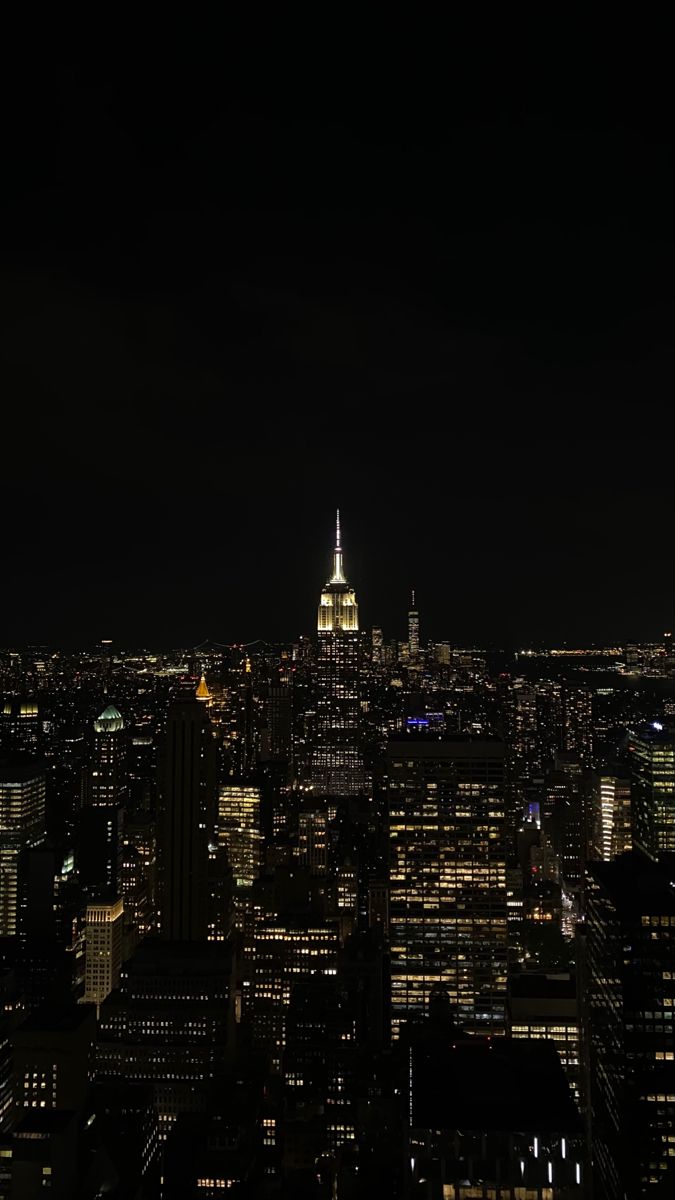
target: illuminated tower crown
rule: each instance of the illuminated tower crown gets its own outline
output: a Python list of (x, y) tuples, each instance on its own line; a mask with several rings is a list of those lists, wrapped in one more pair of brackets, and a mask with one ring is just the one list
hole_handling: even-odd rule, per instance
[(354, 590), (349, 585), (344, 574), (339, 510), (337, 510), (336, 521), (336, 538), (333, 556), (333, 572), (322, 591), (318, 611), (317, 627), (319, 632), (348, 631), (358, 631), (358, 607)]

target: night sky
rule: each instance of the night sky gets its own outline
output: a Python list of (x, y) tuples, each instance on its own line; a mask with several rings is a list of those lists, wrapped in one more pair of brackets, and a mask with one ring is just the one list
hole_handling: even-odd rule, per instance
[(0, 646), (33, 641), (79, 647), (109, 635), (122, 647), (294, 638), (313, 629), (319, 590), (328, 572), (335, 506), (342, 510), (347, 575), (357, 588), (363, 624), (402, 638), (410, 588), (416, 587), (424, 636), (493, 645), (656, 637), (673, 622), (672, 186), (666, 75), (636, 47), (590, 38), (556, 65), (545, 51), (524, 64), (488, 46), (467, 53), (460, 40), (393, 53), (361, 43), (350, 59), (316, 53), (308, 66), (223, 46), (193, 32), (152, 61), (79, 75), (40, 63), (5, 90), (0, 252), (0, 386), (3, 398)]

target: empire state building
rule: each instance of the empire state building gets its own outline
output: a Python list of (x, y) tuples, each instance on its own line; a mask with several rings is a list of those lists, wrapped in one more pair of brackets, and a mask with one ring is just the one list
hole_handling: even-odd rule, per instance
[(333, 796), (350, 796), (364, 789), (365, 779), (360, 743), (359, 716), (359, 638), (358, 607), (355, 593), (344, 575), (339, 513), (338, 509), (332, 574), (322, 590), (318, 610), (318, 648), (316, 714), (316, 738), (312, 763), (312, 782), (314, 791)]

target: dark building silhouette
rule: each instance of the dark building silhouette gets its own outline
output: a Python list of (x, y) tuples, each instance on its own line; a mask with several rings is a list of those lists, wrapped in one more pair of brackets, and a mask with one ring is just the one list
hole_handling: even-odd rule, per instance
[(176, 700), (169, 709), (161, 767), (159, 838), (160, 842), (161, 914), (163, 936), (171, 940), (198, 940), (208, 938), (210, 893), (209, 895), (208, 847), (213, 835), (216, 816), (216, 747), (206, 706), (197, 699)]

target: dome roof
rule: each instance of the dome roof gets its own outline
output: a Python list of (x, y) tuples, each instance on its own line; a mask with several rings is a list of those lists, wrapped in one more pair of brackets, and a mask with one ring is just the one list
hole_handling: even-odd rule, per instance
[(94, 727), (96, 732), (107, 733), (117, 732), (124, 728), (124, 722), (122, 717), (117, 708), (113, 705), (108, 705), (100, 715), (94, 722)]

